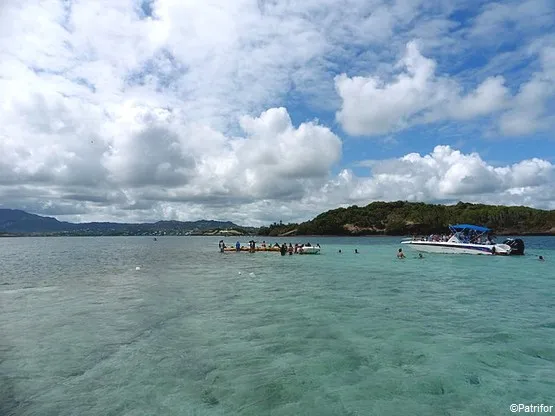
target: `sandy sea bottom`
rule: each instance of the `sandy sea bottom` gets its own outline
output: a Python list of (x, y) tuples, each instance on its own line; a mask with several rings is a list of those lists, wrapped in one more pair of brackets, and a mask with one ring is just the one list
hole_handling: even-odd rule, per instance
[[(508, 415), (511, 403), (555, 404), (555, 238), (527, 238), (527, 257), (504, 257), (429, 255), (420, 260), (410, 251), (406, 260), (395, 259), (399, 238), (320, 238), (321, 256), (281, 256), (277, 253), (217, 253), (217, 238), (113, 238), (40, 238), (0, 239), (0, 415), (449, 415)], [(536, 255), (543, 254), (547, 260), (539, 263)]]

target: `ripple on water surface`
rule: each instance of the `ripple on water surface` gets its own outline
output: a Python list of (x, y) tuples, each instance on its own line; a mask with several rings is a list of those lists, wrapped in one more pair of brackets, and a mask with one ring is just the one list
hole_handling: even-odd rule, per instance
[(398, 238), (319, 239), (324, 251), (320, 256), (281, 256), (277, 253), (217, 253), (217, 238), (88, 238), (0, 239), (0, 415), (139, 415), (166, 414), (195, 415), (507, 415), (510, 403), (555, 403), (555, 297), (552, 291), (555, 273), (549, 263), (555, 253), (555, 239), (527, 238), (530, 253), (546, 255), (546, 263), (531, 255), (517, 258), (431, 255), (419, 260), (410, 251), (406, 260), (395, 259)]

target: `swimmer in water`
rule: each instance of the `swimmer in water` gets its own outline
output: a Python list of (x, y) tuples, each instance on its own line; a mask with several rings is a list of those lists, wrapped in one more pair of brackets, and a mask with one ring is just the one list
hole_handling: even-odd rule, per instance
[(545, 260), (543, 256), (540, 255), (538, 259), (540, 261), (544, 261)]
[(401, 259), (405, 258), (405, 256), (402, 250), (402, 248), (399, 248), (397, 255), (398, 258)]
[(356, 254), (358, 254), (358, 249), (355, 249), (354, 252)]

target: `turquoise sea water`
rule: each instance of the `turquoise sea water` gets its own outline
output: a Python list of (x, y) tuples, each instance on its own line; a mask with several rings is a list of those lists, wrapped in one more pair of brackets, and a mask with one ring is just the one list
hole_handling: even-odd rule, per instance
[[(381, 415), (508, 415), (511, 403), (555, 404), (555, 238), (526, 237), (528, 255), (521, 257), (493, 257), (458, 255), (427, 255), (421, 260), (407, 248), (408, 259), (395, 259), (400, 238), (302, 238), (322, 245), (322, 255), (284, 256), (274, 253), (218, 253), (218, 238), (188, 237), (128, 237), (103, 238), (0, 238), (0, 415)], [(545, 255), (546, 262), (537, 261), (537, 254)]]

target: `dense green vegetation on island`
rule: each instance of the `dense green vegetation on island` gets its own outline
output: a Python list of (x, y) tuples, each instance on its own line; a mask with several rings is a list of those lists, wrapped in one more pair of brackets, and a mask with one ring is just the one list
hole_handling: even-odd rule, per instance
[(466, 223), (486, 226), (493, 229), (496, 234), (513, 235), (535, 234), (540, 235), (555, 235), (555, 211), (547, 211), (520, 206), (514, 207), (465, 203), (461, 202), (455, 205), (444, 205), (399, 201), (395, 202), (374, 202), (364, 207), (354, 206), (331, 210), (321, 214), (309, 221), (298, 224), (274, 224), (259, 229), (259, 235), (277, 236), (284, 235), (343, 235), (347, 236), (368, 235), (406, 235), (438, 233), (445, 232), (449, 224)]

